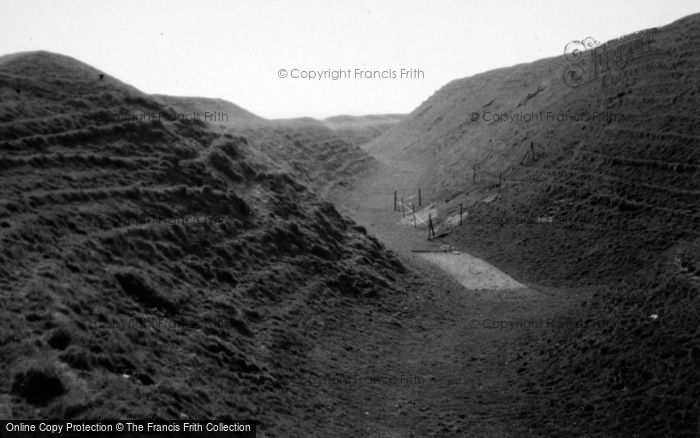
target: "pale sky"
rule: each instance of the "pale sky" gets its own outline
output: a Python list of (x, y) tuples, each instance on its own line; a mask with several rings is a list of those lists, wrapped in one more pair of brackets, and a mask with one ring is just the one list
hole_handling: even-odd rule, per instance
[[(309, 116), (319, 118), (341, 114), (408, 113), (451, 80), (493, 69), (562, 54), (567, 42), (591, 36), (601, 42), (642, 29), (662, 26), (700, 10), (698, 0), (594, 0), (574, 2), (552, 1), (398, 0), (111, 0), (0, 0), (0, 54), (34, 50), (46, 50), (72, 56), (148, 93), (224, 98), (266, 118)], [(351, 76), (337, 80), (290, 78), (302, 70), (351, 70)], [(355, 69), (397, 72), (397, 78), (354, 78)], [(399, 77), (401, 69), (421, 69), (423, 76), (411, 79)], [(279, 78), (279, 69), (286, 69), (288, 77)]]

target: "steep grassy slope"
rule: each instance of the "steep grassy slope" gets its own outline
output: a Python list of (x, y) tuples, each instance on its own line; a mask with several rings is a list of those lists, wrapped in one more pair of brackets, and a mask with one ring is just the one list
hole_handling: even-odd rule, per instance
[(40, 52), (0, 58), (0, 312), (3, 321), (0, 339), (0, 415), (6, 418), (231, 418), (259, 418), (272, 437), (281, 424), (293, 424), (300, 412), (313, 410), (310, 390), (297, 382), (320, 366), (307, 360), (309, 349), (318, 349), (319, 319), (337, 319), (348, 305), (385, 292), (402, 265), (373, 238), (339, 214), (331, 204), (319, 200), (246, 138), (216, 131), (199, 121), (122, 119), (113, 115), (168, 112), (161, 102), (69, 57)]
[(346, 137), (332, 130), (317, 120), (308, 118), (285, 119), (253, 124), (241, 124), (227, 129), (233, 135), (243, 135), (256, 142), (262, 150), (277, 162), (284, 163), (285, 168), (299, 179), (322, 193), (337, 184), (343, 185), (373, 166), (373, 159), (356, 144)]
[(324, 193), (336, 185), (344, 185), (373, 166), (373, 161), (369, 155), (360, 149), (360, 144), (367, 135), (365, 126), (350, 128), (338, 132), (326, 126), (322, 122), (312, 118), (269, 120), (255, 116), (229, 102), (219, 100), (202, 98), (157, 96), (158, 101), (165, 103), (177, 113), (198, 114), (221, 112), (228, 115), (228, 121), (209, 123), (211, 129), (223, 134), (243, 136), (255, 144), (257, 149), (273, 159), (277, 166), (292, 174), (300, 181), (319, 192)]
[[(455, 214), (459, 203), (473, 205), (471, 233), (492, 220), (503, 218), (507, 226), (486, 228), (504, 233), (502, 241), (513, 242), (506, 252), (487, 248), (488, 241), (472, 242), (500, 261), (518, 268), (517, 253), (536, 262), (520, 273), (538, 280), (572, 280), (609, 278), (640, 265), (654, 252), (668, 248), (678, 239), (698, 237), (700, 181), (700, 137), (699, 56), (700, 16), (692, 16), (657, 31), (649, 44), (651, 54), (631, 60), (624, 69), (609, 74), (627, 74), (633, 83), (604, 88), (610, 81), (598, 80), (572, 89), (561, 80), (570, 60), (560, 57), (498, 70), (449, 83), (388, 132), (371, 143), (367, 148), (379, 156), (411, 162), (424, 171), (414, 181), (429, 201), (439, 201), (441, 209)], [(551, 224), (521, 226), (517, 223), (544, 216), (553, 218)], [(563, 271), (556, 267), (562, 255), (581, 264)], [(522, 116), (552, 113), (556, 120), (536, 120), (526, 123)], [(521, 116), (521, 121), (490, 121), (497, 115)], [(556, 117), (577, 116), (583, 114), (583, 120), (557, 121)], [(495, 203), (473, 203), (496, 196)], [(499, 174), (504, 180), (499, 196)]]
[[(533, 396), (523, 416), (534, 415), (532, 425), (556, 436), (587, 433), (594, 436), (697, 436), (700, 418), (700, 361), (700, 262), (700, 63), (700, 15), (693, 15), (650, 33), (642, 54), (627, 46), (635, 56), (593, 81), (569, 88), (562, 79), (572, 60), (563, 56), (485, 73), (449, 83), (393, 128), (366, 147), (384, 160), (406, 162), (419, 171), (410, 187), (399, 187), (404, 194), (422, 186), (424, 201), (437, 203), (442, 218), (457, 213), (461, 202), (470, 214), (463, 225), (452, 228), (447, 239), (505, 268), (519, 279), (552, 285), (601, 285), (601, 290), (592, 301), (571, 315), (574, 326), (554, 329), (532, 341), (533, 355), (516, 360), (524, 390)], [(608, 44), (608, 54), (620, 45)]]

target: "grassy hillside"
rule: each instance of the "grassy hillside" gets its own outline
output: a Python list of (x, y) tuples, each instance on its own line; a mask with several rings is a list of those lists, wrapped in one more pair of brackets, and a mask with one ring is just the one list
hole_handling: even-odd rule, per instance
[[(519, 274), (538, 280), (588, 280), (609, 279), (642, 265), (651, 255), (669, 248), (677, 241), (698, 238), (700, 181), (700, 147), (700, 116), (698, 72), (700, 16), (695, 15), (653, 32), (650, 54), (630, 60), (624, 69), (610, 73), (631, 75), (631, 84), (604, 87), (611, 81), (597, 80), (572, 89), (561, 79), (571, 61), (562, 56), (476, 75), (449, 83), (389, 131), (366, 147), (377, 156), (409, 162), (421, 171), (406, 192), (422, 186), (425, 199), (441, 203), (439, 207), (448, 214), (456, 214), (460, 202), (471, 208), (472, 224), (455, 232), (456, 239), (468, 241), (500, 263), (510, 264)], [(489, 236), (500, 232), (498, 241), (509, 247), (494, 246), (479, 236), (482, 229)], [(523, 120), (540, 112), (553, 114), (554, 120)], [(500, 113), (520, 120), (501, 122), (493, 120)], [(550, 223), (532, 226), (537, 217), (551, 217)], [(502, 219), (507, 226), (491, 227), (484, 223)], [(560, 270), (562, 256), (576, 264)], [(570, 118), (584, 114), (579, 121)], [(524, 268), (525, 259), (533, 261)]]
[[(370, 156), (360, 149), (360, 145), (381, 133), (377, 131), (367, 132), (366, 124), (347, 126), (341, 130), (332, 129), (325, 123), (312, 118), (306, 118), (267, 120), (253, 115), (229, 102), (218, 100), (201, 98), (156, 96), (158, 100), (178, 112), (203, 114), (207, 112), (211, 113), (219, 111), (229, 115), (229, 121), (209, 123), (211, 129), (223, 134), (245, 137), (255, 145), (255, 149), (260, 151), (273, 160), (276, 166), (294, 175), (296, 179), (318, 192), (323, 194), (337, 185), (344, 186), (359, 175), (369, 170), (374, 164)], [(375, 116), (383, 120), (383, 116)]]
[(229, 133), (246, 136), (256, 143), (260, 149), (300, 180), (322, 194), (337, 184), (344, 185), (373, 166), (373, 159), (348, 138), (330, 129), (319, 121), (309, 118), (287, 119), (258, 123), (241, 124), (228, 128)]
[[(533, 426), (558, 436), (584, 431), (599, 436), (697, 436), (700, 418), (699, 361), (700, 281), (700, 15), (693, 15), (649, 33), (643, 49), (612, 43), (579, 57), (608, 51), (611, 70), (592, 81), (581, 81), (569, 86), (563, 80), (572, 63), (572, 56), (561, 56), (479, 74), (447, 84), (393, 128), (365, 148), (386, 161), (401, 161), (418, 170), (413, 181), (399, 188), (403, 195), (422, 187), (424, 202), (437, 204), (441, 219), (458, 213), (461, 202), (468, 214), (463, 225), (449, 228), (446, 240), (505, 268), (518, 279), (554, 286), (598, 285), (599, 293), (570, 317), (579, 325), (554, 329), (531, 342), (533, 355), (516, 359), (523, 389), (533, 397), (522, 416), (533, 415)], [(611, 55), (619, 48), (632, 57), (622, 63)], [(578, 71), (587, 80), (590, 72)]]
[(348, 306), (388, 292), (395, 275), (403, 269), (400, 263), (374, 239), (308, 190), (254, 142), (245, 137), (216, 130), (201, 121), (141, 120), (137, 114), (167, 112), (163, 96), (155, 99), (73, 59), (42, 51), (0, 58), (0, 310), (3, 322), (0, 346), (0, 411), (7, 418), (231, 418), (257, 418), (271, 436), (314, 408), (314, 394), (299, 381), (322, 365), (308, 360), (308, 352), (322, 345), (323, 321), (336, 320)]

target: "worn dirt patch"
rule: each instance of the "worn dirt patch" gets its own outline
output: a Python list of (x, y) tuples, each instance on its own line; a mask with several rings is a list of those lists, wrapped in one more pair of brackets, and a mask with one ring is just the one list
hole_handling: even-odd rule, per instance
[(435, 264), (447, 272), (455, 278), (467, 289), (482, 289), (511, 290), (515, 291), (526, 289), (526, 287), (495, 267), (484, 261), (468, 254), (457, 251), (451, 252), (422, 252), (417, 254)]

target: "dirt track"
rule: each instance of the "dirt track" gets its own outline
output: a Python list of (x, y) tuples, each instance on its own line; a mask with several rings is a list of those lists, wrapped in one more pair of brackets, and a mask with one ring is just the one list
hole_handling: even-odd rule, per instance
[[(365, 178), (350, 192), (332, 194), (332, 200), (387, 245), (396, 251), (416, 275), (406, 283), (400, 302), (382, 303), (391, 318), (357, 314), (331, 335), (337, 336), (339, 345), (354, 345), (340, 373), (354, 377), (346, 381), (329, 381), (319, 382), (355, 408), (337, 420), (339, 436), (347, 436), (341, 430), (354, 430), (354, 436), (375, 437), (419, 437), (432, 436), (508, 437), (539, 436), (519, 422), (522, 405), (527, 402), (527, 394), (517, 393), (512, 382), (518, 378), (518, 369), (510, 363), (528, 353), (521, 347), (529, 336), (537, 336), (543, 322), (581, 300), (586, 292), (550, 290), (531, 285), (519, 290), (468, 289), (411, 249), (438, 250), (441, 242), (426, 240), (425, 230), (399, 225), (401, 214), (392, 211), (391, 205), (394, 187), (404, 190), (411, 181), (411, 174), (383, 164), (376, 172)], [(378, 376), (384, 378), (383, 383), (369, 378)]]

